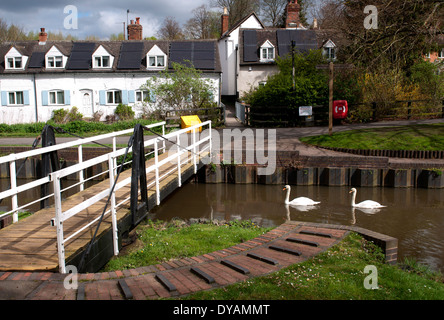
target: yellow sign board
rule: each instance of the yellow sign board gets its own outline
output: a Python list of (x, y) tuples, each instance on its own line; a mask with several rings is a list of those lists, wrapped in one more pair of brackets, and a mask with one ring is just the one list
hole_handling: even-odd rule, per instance
[[(198, 124), (201, 124), (201, 121), (197, 115), (192, 115), (190, 116), (181, 116), (181, 127), (182, 129), (191, 127)], [(202, 127), (199, 127), (198, 130), (200, 132), (202, 131)], [(190, 132), (192, 131), (191, 129)]]

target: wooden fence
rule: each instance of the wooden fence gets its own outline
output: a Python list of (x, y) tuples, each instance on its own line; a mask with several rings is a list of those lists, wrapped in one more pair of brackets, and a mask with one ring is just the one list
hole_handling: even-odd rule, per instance
[(212, 120), (213, 126), (217, 126), (225, 123), (225, 107), (222, 103), (220, 107), (208, 108), (181, 109), (174, 109), (166, 111), (165, 116), (166, 128), (171, 128), (180, 127), (181, 123), (180, 122), (180, 117), (190, 115), (198, 115), (200, 120), (203, 122), (205, 121)]
[[(441, 104), (428, 100), (405, 100), (386, 103), (361, 103), (349, 105), (348, 121), (352, 121), (366, 122), (382, 120), (395, 120), (416, 119), (439, 118), (444, 118), (444, 99)], [(327, 105), (318, 105), (312, 106), (313, 114), (311, 117), (299, 116), (299, 107), (277, 106), (252, 106), (245, 104), (240, 104), (236, 109), (237, 114), (242, 111), (241, 105), (244, 109), (245, 115), (242, 114), (244, 120), (244, 124), (254, 127), (292, 127), (299, 126), (328, 125), (329, 113)]]

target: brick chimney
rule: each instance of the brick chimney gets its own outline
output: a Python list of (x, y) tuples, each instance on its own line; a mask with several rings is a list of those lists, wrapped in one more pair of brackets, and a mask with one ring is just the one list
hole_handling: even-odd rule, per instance
[(223, 35), (228, 31), (229, 27), (229, 17), (227, 8), (225, 6), (223, 15), (221, 17), (221, 35)]
[(300, 6), (297, 2), (297, 0), (288, 0), (288, 3), (286, 9), (286, 28), (296, 28), (300, 27), (300, 17), (299, 19)]
[(128, 40), (142, 40), (143, 37), (142, 32), (143, 29), (141, 24), (140, 23), (140, 17), (137, 17), (135, 22), (134, 24), (134, 20), (131, 20), (130, 23), (127, 28), (128, 30)]
[(45, 28), (41, 28), (40, 30), (39, 37), (39, 44), (44, 45), (46, 43), (48, 35), (47, 34), (45, 31)]

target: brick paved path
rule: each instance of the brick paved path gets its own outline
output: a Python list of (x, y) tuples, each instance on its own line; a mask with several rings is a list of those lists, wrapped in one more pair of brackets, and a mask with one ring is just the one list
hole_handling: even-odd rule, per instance
[(287, 222), (273, 230), (252, 240), (228, 248), (199, 256), (170, 261), (160, 264), (128, 270), (78, 275), (78, 289), (66, 289), (64, 285), (65, 275), (55, 273), (37, 272), (0, 272), (0, 299), (40, 300), (99, 300), (154, 299), (186, 295), (199, 291), (221, 287), (255, 277), (271, 273), (293, 264), (299, 263), (327, 249), (342, 240), (349, 230), (340, 226), (330, 226), (291, 222)]

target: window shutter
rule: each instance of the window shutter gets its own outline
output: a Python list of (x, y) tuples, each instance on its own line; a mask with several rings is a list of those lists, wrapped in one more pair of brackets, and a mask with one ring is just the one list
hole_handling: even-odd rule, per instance
[(150, 90), (149, 92), (150, 102), (155, 103), (156, 103), (156, 95)]
[(70, 99), (70, 90), (64, 90), (64, 97), (65, 105), (69, 105), (71, 104)]
[(99, 101), (100, 105), (106, 105), (106, 91), (102, 90), (100, 90), (99, 93)]
[(122, 104), (127, 105), (128, 103), (128, 92), (129, 91), (125, 90), (120, 91), (122, 92)]
[(7, 106), (8, 104), (8, 93), (6, 91), (2, 91), (1, 94), (1, 102), (2, 106)]
[(42, 91), (42, 105), (44, 106), (48, 106), (48, 91)]
[(135, 103), (135, 92), (134, 90), (130, 90), (129, 92), (128, 90), (128, 103)]
[(29, 99), (29, 92), (30, 91), (26, 90), (24, 91), (23, 92), (23, 98), (24, 102), (23, 100), (24, 105), (28, 105), (30, 104)]

